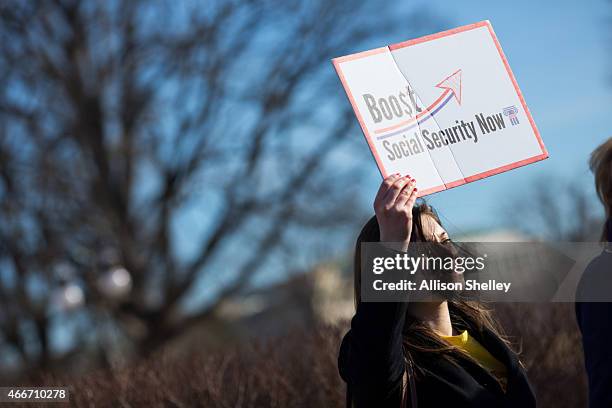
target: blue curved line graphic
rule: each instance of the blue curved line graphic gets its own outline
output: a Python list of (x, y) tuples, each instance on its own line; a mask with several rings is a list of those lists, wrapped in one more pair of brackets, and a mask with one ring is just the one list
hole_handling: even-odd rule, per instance
[(377, 140), (382, 140), (395, 135), (402, 133), (411, 129), (430, 119), (441, 109), (454, 97), (453, 93), (449, 93), (449, 96), (434, 110), (428, 115), (414, 123), (406, 127), (396, 131), (377, 137)]

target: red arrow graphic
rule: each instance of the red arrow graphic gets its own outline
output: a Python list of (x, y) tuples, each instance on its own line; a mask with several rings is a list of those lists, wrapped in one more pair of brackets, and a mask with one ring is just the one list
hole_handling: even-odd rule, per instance
[[(409, 126), (417, 121), (421, 122), (428, 119), (448, 101), (447, 95), (448, 97), (451, 92), (459, 105), (461, 104), (462, 92), (462, 70), (459, 69), (434, 86), (445, 90), (430, 106), (429, 106), (417, 115), (414, 117), (391, 126), (375, 130), (374, 133), (379, 134), (394, 130), (404, 126)], [(427, 115), (426, 119), (420, 120), (419, 119)]]
[(451, 91), (455, 97), (458, 104), (461, 105), (462, 87), (462, 71), (463, 70), (459, 69), (436, 85), (436, 87), (443, 89), (447, 89)]

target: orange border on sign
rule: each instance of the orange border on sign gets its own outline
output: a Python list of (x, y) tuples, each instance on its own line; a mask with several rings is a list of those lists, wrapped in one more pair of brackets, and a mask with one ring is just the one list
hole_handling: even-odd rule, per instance
[(342, 62), (358, 59), (388, 51), (404, 48), (486, 26), (490, 34), (517, 94), (543, 153), (538, 155), (461, 179), (424, 190), (419, 192), (419, 196), (424, 196), (465, 184), (548, 158), (549, 155), (516, 80), (490, 22), (487, 20), (463, 26), (391, 45), (332, 59), (333, 64), (360, 124), (361, 128), (383, 178), (387, 178), (387, 172), (378, 154), (371, 137), (358, 109), (340, 66)]

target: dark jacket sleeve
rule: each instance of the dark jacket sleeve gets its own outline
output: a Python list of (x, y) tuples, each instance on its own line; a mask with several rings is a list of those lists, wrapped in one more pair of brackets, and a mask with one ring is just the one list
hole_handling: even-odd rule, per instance
[(610, 344), (612, 337), (612, 303), (579, 303), (576, 308), (578, 321), (582, 335), (586, 369), (588, 377), (589, 389), (589, 408), (595, 408), (612, 407), (612, 362), (612, 348)]
[(399, 407), (402, 396), (402, 384), (405, 367), (402, 346), (402, 334), (406, 313), (407, 303), (372, 303), (362, 302), (358, 307), (356, 313), (351, 322), (351, 328), (342, 341), (339, 357), (339, 367), (340, 375), (347, 384), (349, 393), (355, 407)]
[(612, 338), (612, 293), (612, 254), (605, 252), (589, 264), (580, 282), (576, 299), (584, 301), (576, 303), (576, 317), (582, 335), (584, 355), (589, 387), (589, 408), (595, 408), (612, 407), (612, 348), (610, 342)]

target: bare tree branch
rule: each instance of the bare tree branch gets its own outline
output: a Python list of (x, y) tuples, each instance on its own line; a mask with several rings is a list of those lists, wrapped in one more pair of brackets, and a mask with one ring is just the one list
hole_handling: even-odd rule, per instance
[[(176, 335), (211, 316), (223, 298), (243, 291), (279, 250), (303, 249), (287, 234), (290, 229), (309, 234), (327, 234), (354, 222), (345, 206), (347, 169), (331, 161), (332, 154), (351, 145), (347, 141), (361, 136), (328, 60), (359, 49), (368, 41), (392, 42), (387, 36), (400, 28), (401, 39), (418, 34), (410, 27), (426, 28), (432, 19), (421, 11), (391, 12), (384, 7), (346, 1), (242, 0), (195, 2), (139, 1), (109, 2), (58, 0), (48, 2), (10, 1), (0, 4), (0, 314), (0, 339), (22, 357), (25, 369), (62, 367), (84, 349), (105, 353), (91, 328), (100, 321), (109, 321), (139, 354), (150, 353)], [(57, 314), (68, 320), (72, 314), (59, 310), (50, 302), (67, 281), (82, 287), (85, 299), (78, 312), (90, 323), (80, 324), (71, 349), (60, 355), (53, 349), (52, 324)], [(110, 268), (121, 266), (128, 270), (133, 283), (129, 296), (112, 299), (98, 283)], [(226, 279), (198, 310), (184, 310), (203, 280), (216, 272), (221, 263)], [(71, 276), (61, 276), (56, 265), (69, 265)], [(257, 241), (246, 250), (242, 244), (246, 236)]]

